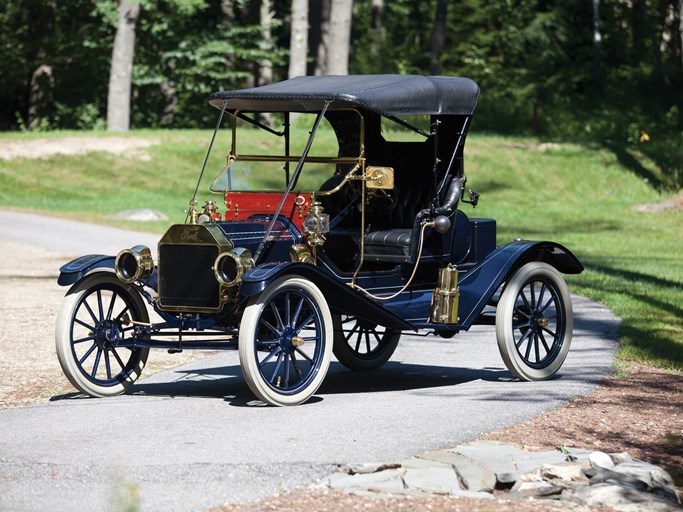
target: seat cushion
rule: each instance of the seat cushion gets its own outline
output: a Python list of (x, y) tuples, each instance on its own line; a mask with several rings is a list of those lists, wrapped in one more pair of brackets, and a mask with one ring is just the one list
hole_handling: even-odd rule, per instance
[(410, 251), (411, 235), (412, 229), (392, 229), (394, 230), (375, 231), (368, 233), (365, 238), (365, 255), (370, 256), (379, 257), (380, 260), (382, 256), (399, 256), (403, 258), (409, 257)]

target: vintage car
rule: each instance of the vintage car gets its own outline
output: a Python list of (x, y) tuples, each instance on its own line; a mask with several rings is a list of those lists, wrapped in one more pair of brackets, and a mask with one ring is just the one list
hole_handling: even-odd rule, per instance
[[(265, 86), (213, 93), (208, 100), (219, 112), (216, 128), (184, 223), (172, 225), (160, 240), (156, 251), (139, 245), (112, 255), (86, 255), (62, 266), (58, 284), (70, 286), (58, 316), (56, 335), (57, 356), (70, 383), (88, 395), (102, 397), (124, 393), (141, 374), (151, 347), (177, 352), (187, 349), (236, 349), (247, 385), (260, 400), (278, 406), (301, 404), (312, 396), (324, 380), (332, 354), (349, 370), (376, 370), (391, 357), (403, 332), (425, 331), (448, 339), (474, 325), (493, 325), (503, 363), (516, 378), (531, 381), (552, 378), (563, 364), (570, 346), (573, 327), (572, 301), (561, 273), (580, 273), (584, 268), (571, 252), (555, 242), (518, 240), (496, 247), (496, 224), (493, 219), (468, 217), (460, 207), (476, 207), (479, 195), (467, 190), (462, 156), (466, 137), (479, 96), (479, 86), (469, 78), (399, 75), (300, 77)], [(211, 183), (210, 191), (220, 195), (220, 201), (207, 200), (201, 207), (196, 199), (211, 151), (223, 135), (227, 163)]]

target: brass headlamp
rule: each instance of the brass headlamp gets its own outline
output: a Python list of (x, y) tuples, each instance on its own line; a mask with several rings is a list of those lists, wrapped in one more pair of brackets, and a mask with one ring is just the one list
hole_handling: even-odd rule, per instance
[(310, 208), (303, 220), (303, 230), (309, 245), (314, 246), (321, 246), (325, 241), (325, 234), (329, 232), (329, 215), (325, 213), (321, 203), (314, 198), (312, 198), (312, 203)]

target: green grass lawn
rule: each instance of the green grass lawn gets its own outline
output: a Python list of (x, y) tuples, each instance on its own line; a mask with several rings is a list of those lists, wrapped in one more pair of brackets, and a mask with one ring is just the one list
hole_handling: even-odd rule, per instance
[[(654, 164), (636, 153), (596, 145), (576, 144), (539, 144), (537, 140), (473, 134), (468, 139), (465, 160), (468, 184), (482, 195), (477, 209), (462, 205), (467, 215), (497, 218), (499, 245), (518, 237), (559, 242), (574, 251), (587, 269), (579, 276), (566, 276), (572, 291), (606, 304), (622, 319), (620, 358), (655, 364), (683, 371), (683, 210), (644, 213), (635, 211), (634, 206), (667, 198), (654, 188), (659, 171)], [(141, 131), (126, 135), (152, 139), (160, 143), (145, 150), (149, 160), (98, 153), (81, 156), (54, 156), (43, 160), (35, 159), (0, 160), (0, 206), (54, 214), (135, 229), (163, 231), (169, 223), (119, 223), (106, 218), (112, 213), (143, 207), (156, 209), (168, 215), (171, 223), (184, 221), (187, 204), (193, 193), (211, 135), (209, 131)], [(197, 199), (219, 198), (208, 193), (209, 182), (225, 164), (229, 140), (218, 138)], [(257, 152), (264, 139), (255, 130), (240, 145), (241, 153)], [(79, 136), (83, 133), (0, 135), (0, 142), (22, 138)]]

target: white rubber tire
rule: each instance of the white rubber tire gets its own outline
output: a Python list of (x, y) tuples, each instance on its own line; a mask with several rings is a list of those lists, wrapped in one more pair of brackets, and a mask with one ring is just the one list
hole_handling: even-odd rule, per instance
[[(567, 286), (562, 276), (554, 267), (542, 262), (530, 262), (518, 269), (505, 286), (497, 306), (496, 315), (496, 335), (500, 354), (509, 371), (518, 378), (525, 381), (537, 381), (549, 379), (555, 375), (565, 361), (571, 342), (573, 330), (573, 313), (571, 299)], [(538, 306), (534, 313), (533, 329), (531, 336), (526, 336), (526, 331), (520, 330), (520, 339), (515, 338), (515, 314), (519, 323), (520, 316), (533, 315), (524, 301), (518, 304), (518, 299), (532, 282), (546, 284), (546, 290), (553, 289), (550, 300)], [(529, 360), (532, 333), (541, 331), (535, 337), (534, 353), (536, 361)], [(547, 342), (542, 332), (552, 333), (555, 328), (552, 346), (545, 350)], [(545, 303), (547, 307), (546, 311), (554, 310), (555, 315), (546, 319), (542, 310)], [(524, 346), (527, 339), (529, 343), (522, 354), (519, 349)], [(546, 352), (544, 358), (537, 355), (542, 351)], [(540, 327), (545, 322), (549, 322), (548, 327)], [(561, 319), (552, 325), (553, 318)], [(520, 309), (528, 311), (520, 313)]]
[(126, 294), (133, 306), (131, 313), (131, 319), (147, 323), (149, 319), (145, 304), (140, 295), (132, 286), (123, 284), (112, 272), (98, 272), (86, 276), (70, 288), (65, 297), (57, 317), (55, 336), (56, 350), (59, 362), (66, 376), (73, 386), (83, 393), (93, 397), (107, 397), (120, 395), (130, 388), (140, 375), (147, 361), (149, 349), (143, 348), (132, 351), (128, 361), (130, 365), (126, 371), (122, 370), (116, 375), (106, 381), (96, 382), (86, 374), (80, 365), (72, 343), (72, 334), (75, 328), (81, 330), (85, 328), (81, 326), (75, 327), (74, 317), (83, 313), (82, 305), (84, 300), (102, 286), (115, 289), (120, 294)]
[[(309, 399), (318, 389), (322, 383), (328, 370), (332, 351), (334, 333), (331, 313), (324, 296), (318, 287), (307, 279), (289, 276), (284, 276), (274, 281), (259, 295), (251, 298), (243, 314), (239, 335), (239, 354), (240, 362), (245, 379), (252, 392), (265, 403), (276, 406), (287, 406), (298, 405)], [(309, 373), (304, 386), (291, 392), (281, 392), (264, 378), (259, 367), (258, 353), (255, 345), (260, 320), (264, 311), (275, 298), (289, 292), (305, 296), (318, 312), (321, 336), (319, 341), (321, 345), (316, 362), (317, 368)]]

